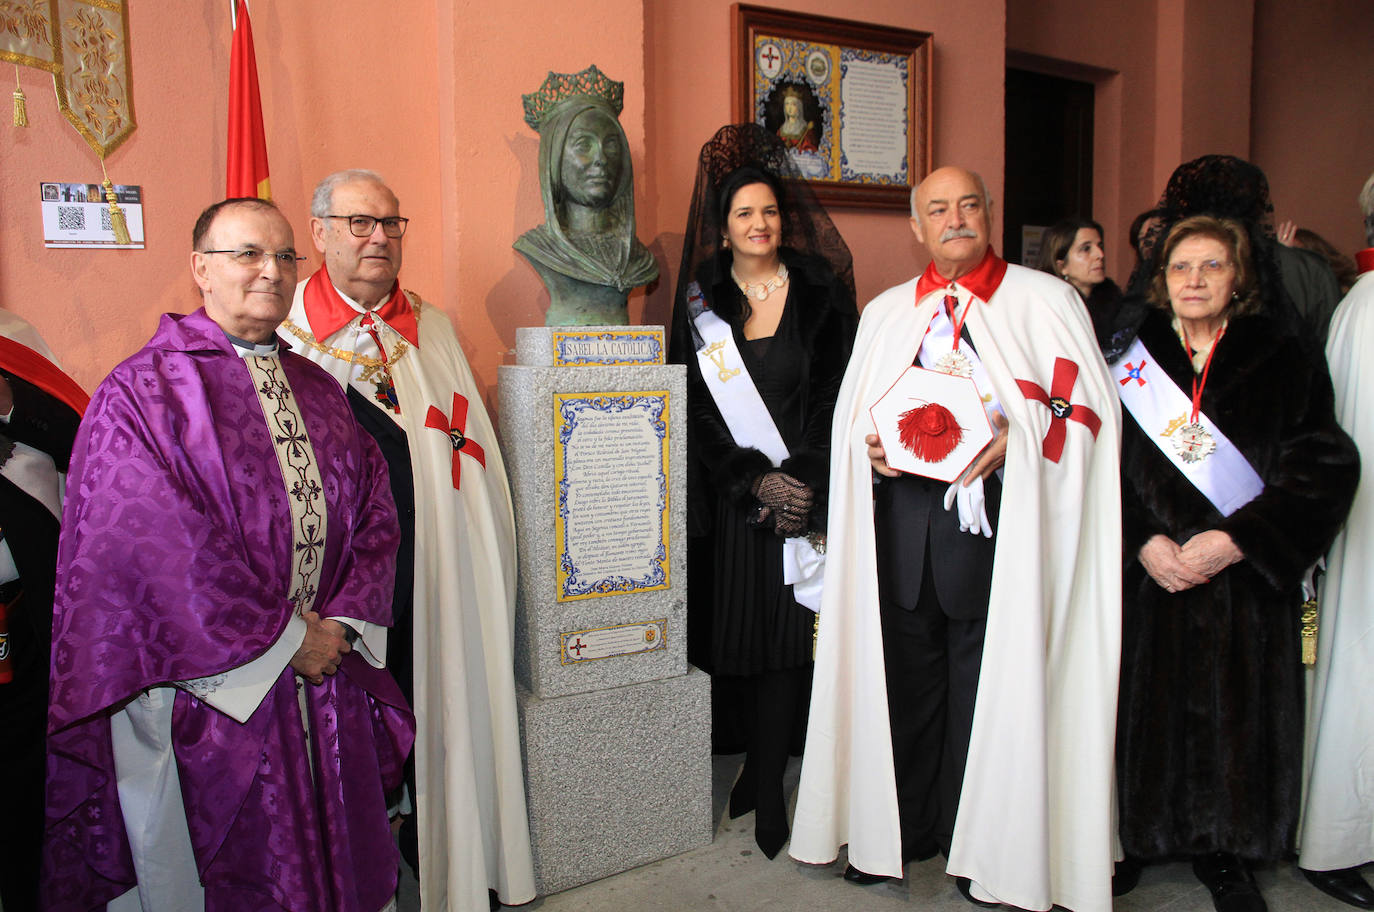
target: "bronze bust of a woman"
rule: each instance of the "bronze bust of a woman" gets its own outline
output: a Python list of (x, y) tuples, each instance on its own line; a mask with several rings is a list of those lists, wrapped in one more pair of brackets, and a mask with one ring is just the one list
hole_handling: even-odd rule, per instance
[(549, 74), (539, 91), (523, 96), (526, 122), (541, 134), (538, 159), (546, 222), (519, 237), (513, 245), (538, 272), (552, 295), (546, 325), (625, 325), (628, 321), (626, 305), (628, 290), (656, 279), (659, 269), (648, 250), (635, 238), (632, 171), (627, 140), (617, 118), (623, 106), (623, 83), (612, 81), (593, 66), (577, 74)]

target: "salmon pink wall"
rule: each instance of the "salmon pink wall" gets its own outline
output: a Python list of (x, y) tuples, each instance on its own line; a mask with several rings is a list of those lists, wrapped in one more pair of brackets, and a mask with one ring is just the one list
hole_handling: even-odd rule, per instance
[[(389, 179), (411, 221), (401, 279), (451, 315), (490, 403), (498, 365), (509, 360), (516, 327), (541, 323), (548, 297), (534, 271), (509, 247), (517, 235), (541, 222), (536, 135), (524, 122), (519, 95), (537, 89), (547, 70), (576, 71), (593, 62), (626, 85), (624, 124), (636, 174), (639, 233), (660, 263), (660, 282), (630, 297), (635, 322), (667, 322), (699, 147), (730, 115), (730, 0), (603, 0), (585, 5), (513, 0), (499, 7), (463, 0), (388, 5), (342, 0), (327, 4), (256, 0), (252, 5), (274, 192), (314, 270), (319, 261), (308, 240), (307, 195), (320, 176), (339, 167), (372, 167)], [(1083, 0), (1008, 0), (853, 0), (841, 10), (822, 0), (788, 0), (791, 9), (934, 33), (934, 164), (964, 164), (983, 173), (995, 198), (1003, 195), (1003, 72), (1007, 49), (1087, 72), (1098, 86), (1096, 191), (1100, 216), (1119, 225), (1153, 201), (1177, 161), (1207, 151), (1247, 152), (1252, 135), (1257, 158), (1270, 172), (1281, 207), (1350, 246), (1358, 223), (1341, 235), (1349, 200), (1370, 167), (1370, 106), (1362, 102), (1370, 34), (1364, 0), (1322, 0), (1331, 11), (1286, 18), (1279, 0), (1158, 0), (1122, 11)], [(130, 3), (135, 107), (140, 127), (107, 163), (114, 181), (144, 186), (147, 250), (47, 250), (42, 247), (37, 185), (42, 180), (92, 181), (100, 176), (97, 159), (54, 109), (47, 77), (23, 69), (32, 127), (0, 129), (0, 304), (33, 321), (87, 389), (149, 336), (160, 312), (191, 310), (198, 302), (187, 272), (190, 227), (198, 211), (222, 195), (230, 25), (227, 0), (194, 0), (175, 4)], [(836, 208), (832, 214), (852, 249), (861, 301), (925, 267), (902, 213)]]
[(1356, 195), (1374, 168), (1374, 106), (1369, 99), (1374, 77), (1374, 18), (1369, 0), (1329, 0), (1320, 4), (1296, 4), (1275, 0), (1256, 0), (1252, 125), (1252, 156), (1269, 178), (1278, 218), (1293, 218), (1300, 225), (1315, 231), (1347, 254), (1366, 246)]
[[(1007, 14), (1008, 49), (1013, 64), (1095, 84), (1094, 215), (1108, 233), (1109, 274), (1124, 282), (1134, 261), (1125, 232), (1135, 215), (1155, 205), (1173, 169), (1182, 161), (1211, 151), (1248, 155), (1251, 0), (1158, 0), (1154, 3), (1109, 5), (1089, 0), (1009, 0)], [(1215, 41), (1218, 34), (1228, 35), (1228, 41)]]
[(150, 337), (159, 312), (192, 308), (198, 298), (189, 273), (190, 230), (197, 212), (224, 192), (225, 85), (227, 81), (228, 4), (154, 4), (134, 2), (129, 11), (137, 130), (106, 161), (114, 182), (143, 185), (146, 250), (44, 250), (37, 185), (44, 180), (94, 182), (102, 177), (97, 157), (55, 108), (51, 77), (23, 67), (20, 78), (28, 100), (29, 128), (20, 130), (0, 121), (0, 225), (0, 304), (34, 323), (78, 382), (90, 390), (113, 365)]
[[(655, 170), (644, 192), (652, 221), (642, 221), (641, 238), (664, 260), (675, 283), (700, 148), (720, 126), (731, 121), (731, 5), (730, 0), (660, 0), (646, 4), (646, 44), (656, 51), (647, 57), (646, 85), (654, 104), (648, 118), (648, 146)], [(1003, 0), (975, 0), (957, 5), (930, 0), (853, 0), (842, 7), (815, 0), (792, 0), (785, 5), (796, 12), (843, 17), (864, 22), (934, 33), (933, 165), (958, 164), (982, 172), (994, 198), (1000, 199), (1003, 173)], [(831, 208), (831, 215), (854, 255), (856, 285), (861, 305), (885, 288), (908, 279), (925, 267), (926, 258), (917, 252), (905, 212)], [(661, 282), (645, 301), (645, 321), (668, 322), (674, 283)], [(992, 236), (1000, 237), (1000, 221)]]

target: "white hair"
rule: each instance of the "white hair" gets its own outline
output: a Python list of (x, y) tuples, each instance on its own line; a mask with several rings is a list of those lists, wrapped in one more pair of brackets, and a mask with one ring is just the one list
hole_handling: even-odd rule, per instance
[(1371, 174), (1364, 184), (1358, 198), (1362, 213), (1367, 218), (1374, 216), (1374, 174)]
[(333, 193), (339, 186), (357, 181), (369, 181), (385, 187), (387, 186), (381, 175), (374, 171), (365, 169), (347, 169), (332, 173), (320, 181), (313, 192), (310, 209), (311, 217), (322, 218), (330, 214)]
[[(978, 186), (986, 209), (991, 212), (993, 201), (987, 190), (985, 182), (979, 173), (970, 171)], [(917, 195), (921, 184), (919, 184), (912, 188), (910, 196), (910, 203), (911, 217), (919, 224), (921, 219), (918, 210)]]

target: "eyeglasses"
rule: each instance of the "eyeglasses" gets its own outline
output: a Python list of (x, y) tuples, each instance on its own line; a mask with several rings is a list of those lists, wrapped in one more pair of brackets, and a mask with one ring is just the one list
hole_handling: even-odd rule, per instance
[(372, 235), (378, 223), (382, 225), (385, 236), (392, 238), (399, 238), (404, 235), (409, 219), (402, 217), (390, 217), (380, 218), (364, 215), (357, 214), (353, 215), (327, 215), (322, 218), (342, 219), (348, 221), (351, 233), (357, 237), (368, 237)]
[(1169, 262), (1165, 268), (1166, 274), (1171, 277), (1185, 277), (1191, 275), (1194, 269), (1198, 269), (1204, 277), (1212, 277), (1232, 268), (1233, 264), (1214, 259), (1210, 259), (1196, 264), (1183, 261)]
[(262, 250), (250, 248), (235, 250), (208, 250), (200, 252), (207, 254), (221, 254), (231, 256), (235, 263), (246, 268), (262, 268), (268, 258), (274, 259), (280, 268), (295, 268), (297, 263), (304, 261), (306, 257), (300, 256), (293, 250), (288, 250), (271, 253)]

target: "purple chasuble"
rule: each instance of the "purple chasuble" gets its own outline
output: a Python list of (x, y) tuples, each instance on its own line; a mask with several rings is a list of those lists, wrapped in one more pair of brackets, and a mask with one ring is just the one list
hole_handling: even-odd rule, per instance
[[(146, 688), (223, 673), (260, 656), (280, 637), (291, 614), (293, 543), (288, 496), (268, 427), (247, 368), (216, 324), (201, 310), (189, 315), (164, 315), (152, 340), (101, 382), (81, 425), (72, 457), (58, 561), (49, 724), (47, 822), (43, 883), (46, 909), (95, 909), (134, 886), (135, 876), (117, 793), (109, 717)], [(398, 784), (414, 735), (414, 720), (391, 676), (350, 652), (335, 675), (305, 689), (312, 743), (307, 747), (293, 670), (287, 666), (247, 722), (241, 724), (181, 689), (176, 692), (171, 734), (192, 844), (208, 910), (376, 911), (395, 893), (398, 865), (382, 791)], [(388, 625), (398, 527), (384, 463), (371, 438), (359, 428), (336, 381), (283, 344), (281, 360), (318, 461), (327, 515), (319, 590), (304, 610)]]

